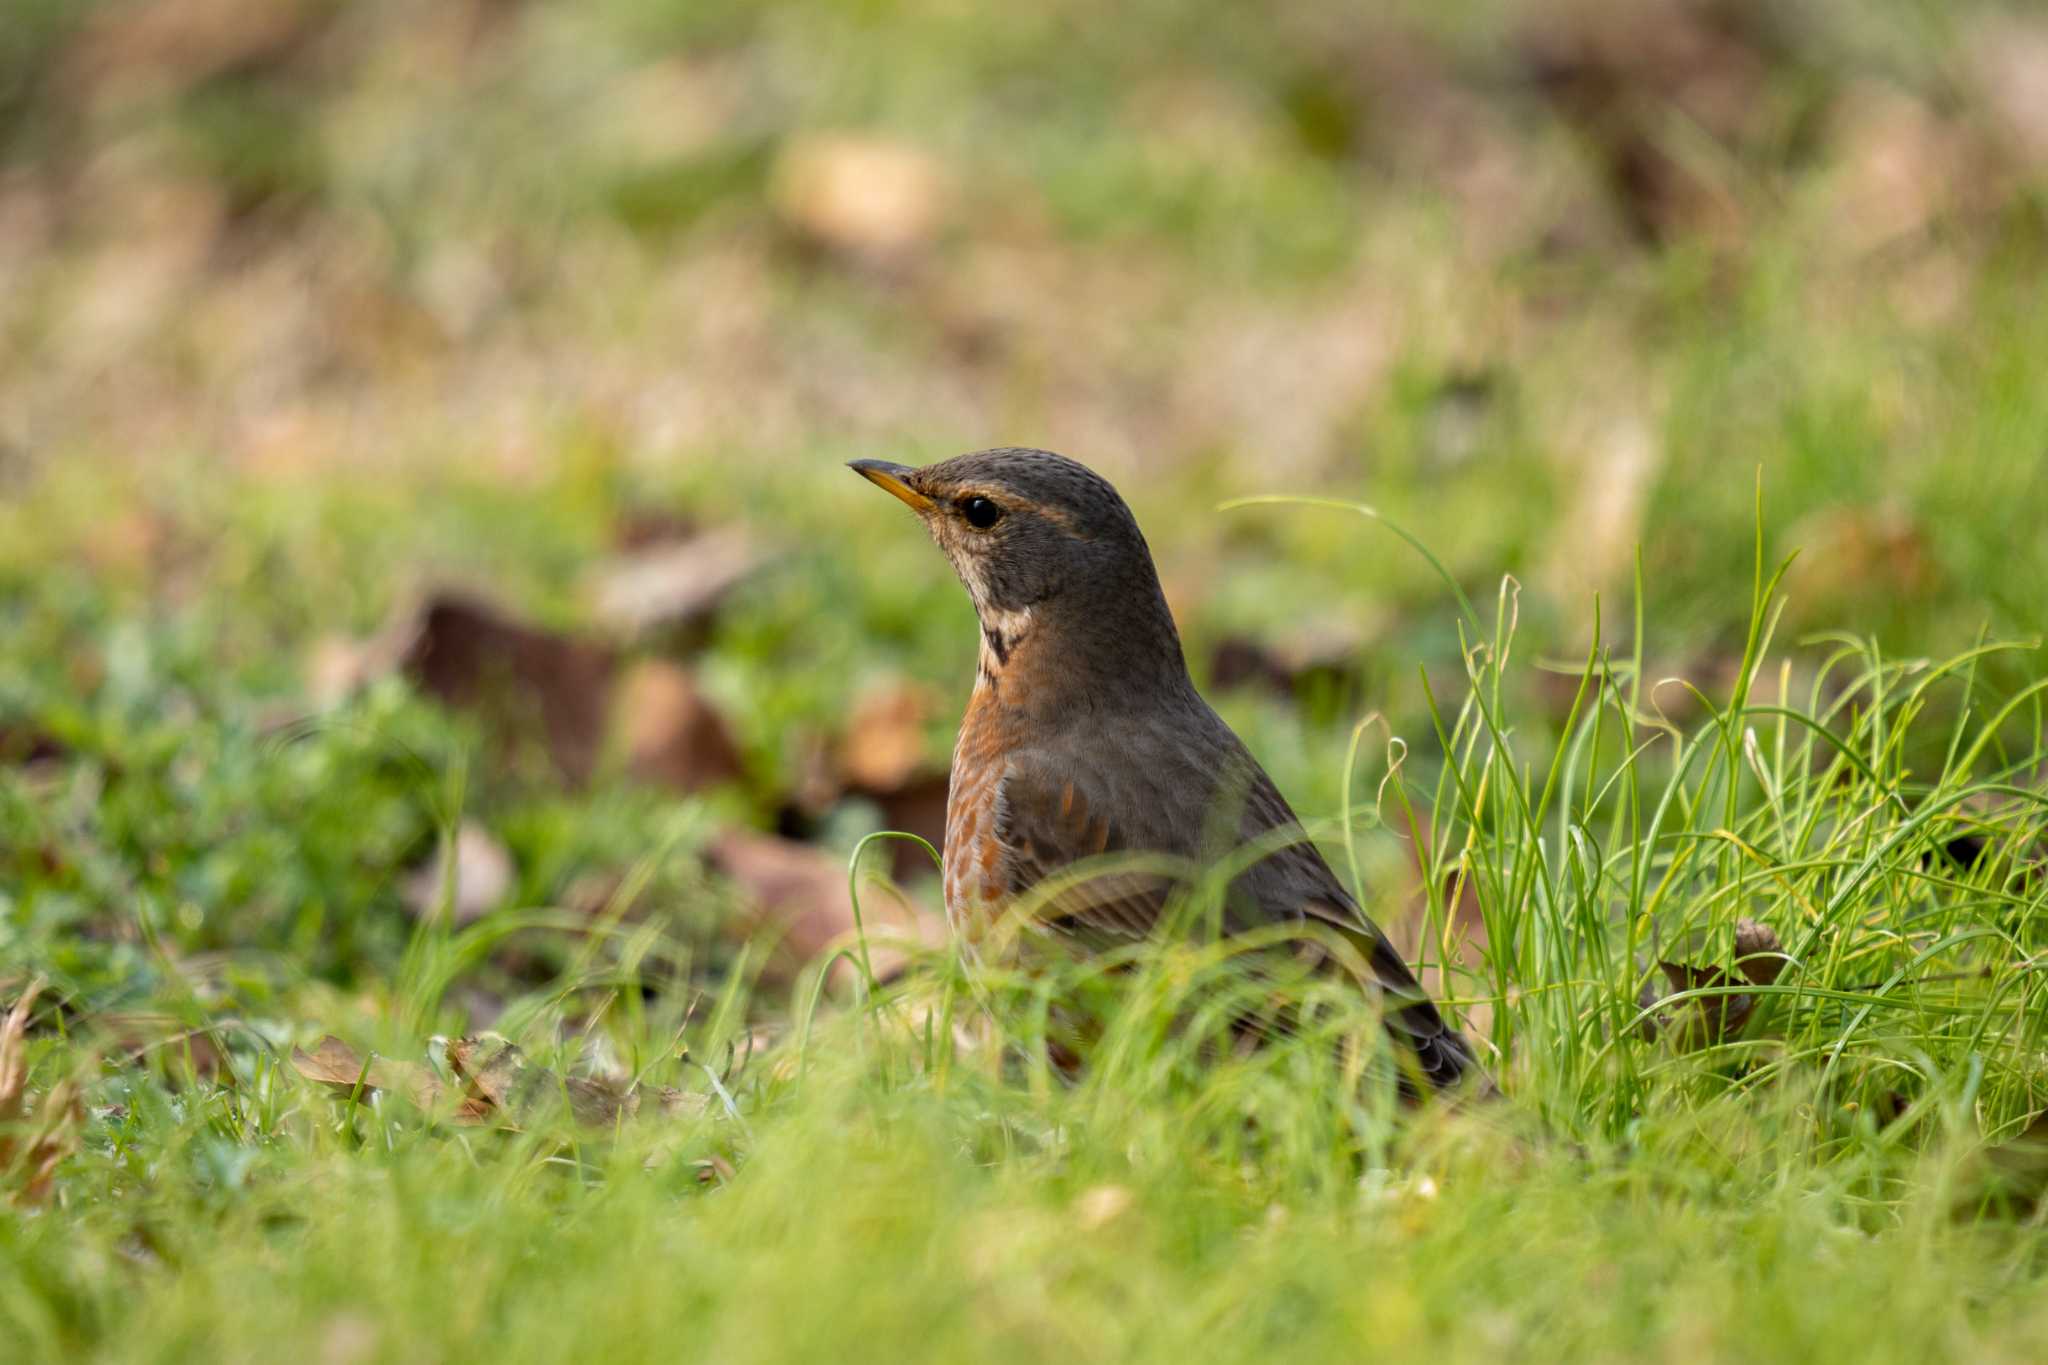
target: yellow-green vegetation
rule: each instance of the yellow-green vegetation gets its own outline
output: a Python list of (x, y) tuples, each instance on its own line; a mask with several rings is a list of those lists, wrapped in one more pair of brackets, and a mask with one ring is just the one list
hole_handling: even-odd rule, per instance
[[(2048, 147), (2039, 16), (1994, 5), (1321, 5), (576, 4), (25, 0), (0, 21), (0, 1010), (41, 984), (0, 1037), (0, 1359), (282, 1359), (2036, 1359), (2048, 1334), (2048, 848), (2042, 631), (2048, 628)], [(868, 924), (885, 918), (893, 793), (848, 776), (857, 717), (890, 716), (916, 781), (941, 771), (972, 666), (969, 608), (934, 552), (841, 463), (1012, 442), (1056, 447), (1110, 473), (1145, 524), (1202, 682), (1475, 1039), (1503, 1096), (1411, 1111), (1392, 1094), (1369, 1001), (1328, 981), (1292, 982), (1282, 1038), (1245, 1048), (1238, 1026), (1278, 1009), (1266, 946), (1208, 941), (1198, 890), (1185, 937), (1110, 961), (1013, 964), (846, 935), (793, 964), (801, 907), (742, 874), (723, 841), (769, 829), (856, 881)], [(694, 695), (731, 737), (720, 765), (649, 767), (620, 715), (565, 777), (560, 734), (358, 642), (451, 585), (505, 614), (498, 638), (536, 641), (512, 699), (552, 706), (590, 650)], [(623, 632), (599, 591), (628, 547), (738, 529), (754, 565), (682, 630)], [(464, 826), (504, 868), (489, 903), (462, 911)], [(524, 1049), (521, 1084), (475, 1070), (486, 1029)], [(1078, 1069), (1053, 1064), (1052, 1031), (1091, 1038)]]

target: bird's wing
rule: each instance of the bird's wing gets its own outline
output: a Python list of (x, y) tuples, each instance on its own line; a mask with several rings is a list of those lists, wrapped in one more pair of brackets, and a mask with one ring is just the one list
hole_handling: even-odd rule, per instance
[[(1339, 932), (1363, 955), (1382, 993), (1386, 1028), (1414, 1054), (1420, 1071), (1437, 1089), (1452, 1085), (1476, 1066), (1468, 1042), (1445, 1020), (1389, 939), (1360, 909), (1316, 847), (1304, 836), (1279, 848), (1239, 879), (1250, 900), (1269, 916), (1300, 916), (1313, 919)], [(1263, 770), (1257, 770), (1246, 800), (1244, 827), (1248, 837), (1276, 829), (1301, 829), (1293, 811)]]
[[(1002, 847), (1005, 888), (1012, 896), (1028, 895), (1038, 884), (1084, 860), (1110, 854), (1168, 852), (1109, 814), (1112, 804), (1098, 784), (1085, 777), (1058, 777), (1030, 765), (1014, 766), (1002, 783), (996, 803), (995, 832)], [(1150, 936), (1174, 881), (1158, 871), (1118, 868), (1110, 858), (1099, 872), (1083, 876), (1051, 897), (1039, 913), (1039, 922), (1049, 928), (1093, 940), (1134, 941)]]
[[(1160, 774), (1164, 764), (1085, 769), (1076, 764), (1014, 763), (1003, 780), (996, 805), (995, 832), (1002, 847), (1005, 890), (1019, 896), (1078, 862), (1109, 853), (1166, 854), (1196, 869), (1225, 802), (1238, 806), (1233, 820), (1221, 812), (1239, 842), (1282, 840), (1235, 879), (1225, 914), (1225, 925), (1236, 932), (1262, 924), (1314, 921), (1342, 934), (1363, 956), (1384, 999), (1386, 1029), (1413, 1054), (1421, 1074), (1437, 1089), (1454, 1084), (1476, 1065), (1466, 1040), (1445, 1021), (1387, 937), (1362, 913), (1315, 846), (1302, 834), (1298, 819), (1270, 778), (1234, 741), (1201, 773)], [(1121, 869), (1112, 860), (1099, 872), (1054, 895), (1038, 915), (1042, 925), (1094, 943), (1135, 941), (1151, 934), (1179, 877), (1157, 867)], [(1136, 783), (1133, 773), (1151, 774), (1143, 789), (1113, 787), (1120, 776)]]

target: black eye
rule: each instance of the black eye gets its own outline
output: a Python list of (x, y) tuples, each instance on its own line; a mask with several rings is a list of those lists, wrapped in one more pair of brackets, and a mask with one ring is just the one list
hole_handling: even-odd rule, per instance
[(962, 505), (962, 512), (969, 525), (979, 530), (985, 530), (994, 526), (1003, 517), (1003, 509), (985, 497), (975, 496), (967, 499)]

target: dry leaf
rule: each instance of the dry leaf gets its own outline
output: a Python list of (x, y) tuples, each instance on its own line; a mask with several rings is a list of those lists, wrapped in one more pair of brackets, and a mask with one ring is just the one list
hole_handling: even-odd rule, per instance
[(936, 708), (936, 699), (929, 688), (900, 680), (864, 691), (853, 705), (839, 750), (839, 769), (848, 786), (871, 792), (887, 792), (907, 784), (926, 764), (926, 727)]
[(1744, 917), (1737, 924), (1734, 939), (1735, 969), (1753, 985), (1773, 985), (1787, 963), (1782, 944), (1775, 932), (1765, 923)]
[(316, 31), (322, 11), (318, 6), (281, 0), (149, 0), (110, 12), (99, 12), (78, 39), (67, 60), (65, 77), (90, 89), (108, 87), (123, 98), (192, 86), (226, 69), (253, 70), (281, 61)]
[[(438, 1076), (424, 1064), (372, 1057), (366, 1068), (364, 1059), (343, 1041), (329, 1034), (323, 1037), (311, 1052), (295, 1047), (290, 1058), (299, 1075), (345, 1095), (356, 1093), (359, 1083), (369, 1095), (379, 1092), (401, 1095), (420, 1109), (431, 1110), (438, 1104), (445, 1090)], [(481, 1115), (460, 1115), (474, 1119)]]
[(1775, 982), (1785, 963), (1780, 940), (1767, 925), (1745, 918), (1736, 927), (1736, 975), (1717, 967), (1661, 960), (1657, 965), (1671, 988), (1667, 994), (1659, 994), (1653, 982), (1646, 982), (1637, 1000), (1641, 1008), (1648, 1011), (1639, 1027), (1647, 1040), (1667, 1033), (1681, 1049), (1690, 1050), (1740, 1037), (1755, 1011), (1759, 997), (1748, 992), (1698, 997), (1664, 1009), (1654, 1008), (1670, 996), (1693, 990), (1713, 990), (1741, 984), (1766, 985)]
[[(468, 924), (502, 904), (515, 887), (516, 872), (510, 852), (481, 825), (464, 820), (457, 829), (454, 850), (454, 885), (451, 905), (453, 923)], [(415, 917), (424, 918), (442, 905), (445, 844), (430, 861), (409, 875), (402, 888), (403, 899)]]
[[(855, 793), (875, 802), (879, 807), (885, 829), (919, 835), (936, 850), (943, 847), (949, 778), (945, 772), (920, 775), (892, 790), (860, 790)], [(891, 859), (890, 873), (899, 883), (933, 874), (936, 869), (927, 851), (907, 840), (891, 840), (888, 845)]]
[(1973, 66), (1971, 88), (1988, 104), (2001, 130), (2024, 161), (2036, 171), (2048, 167), (2048, 22), (2011, 15), (1980, 21), (1966, 45)]
[(309, 688), (322, 704), (332, 705), (374, 679), (401, 670), (425, 693), (452, 707), (475, 711), (486, 721), (499, 748), (514, 751), (536, 741), (563, 777), (580, 784), (594, 772), (604, 742), (616, 657), (609, 649), (520, 622), (498, 607), (468, 594), (442, 591), (397, 614), (380, 634), (366, 641), (326, 641), (317, 646), (309, 667)]
[(610, 686), (617, 663), (610, 650), (519, 622), (478, 599), (447, 595), (429, 601), (418, 617), (418, 628), (400, 658), (400, 667), (427, 693), (449, 704), (482, 712), (508, 746), (523, 735), (543, 737), (547, 753), (564, 777), (580, 784), (593, 773), (602, 747)]
[(616, 707), (628, 765), (634, 777), (688, 793), (737, 780), (745, 771), (739, 748), (722, 714), (700, 692), (692, 675), (680, 666), (657, 659), (634, 664), (621, 679)]
[(1887, 598), (1912, 599), (1926, 596), (1937, 584), (1937, 560), (1924, 531), (1907, 507), (1894, 501), (1874, 504), (1837, 504), (1805, 517), (1786, 533), (1787, 540), (1803, 550), (1793, 572), (1801, 592), (1829, 602), (1881, 595)]
[[(790, 840), (734, 830), (716, 836), (707, 850), (710, 863), (742, 890), (753, 912), (740, 918), (737, 926), (749, 935), (775, 939), (777, 950), (769, 970), (786, 979), (853, 933), (855, 924), (846, 865), (841, 858)], [(879, 975), (886, 975), (901, 965), (901, 951), (871, 946), (880, 938), (933, 945), (943, 941), (943, 922), (901, 897), (866, 887), (860, 904), (871, 945), (870, 959)]]
[(690, 536), (686, 539), (637, 542), (596, 575), (590, 590), (595, 618), (627, 638), (636, 639), (657, 633), (690, 634), (705, 625), (732, 590), (760, 567), (762, 557), (744, 531), (729, 529)]
[(368, 1089), (404, 1095), (423, 1110), (434, 1110), (451, 1093), (461, 1096), (451, 1116), (460, 1124), (528, 1124), (562, 1100), (579, 1123), (602, 1127), (643, 1113), (669, 1120), (699, 1117), (710, 1111), (706, 1096), (669, 1087), (628, 1086), (591, 1078), (562, 1076), (529, 1061), (515, 1044), (494, 1035), (455, 1039), (446, 1044), (446, 1056), (460, 1088), (449, 1087), (425, 1064), (372, 1059), (366, 1074), (363, 1059), (348, 1045), (329, 1035), (311, 1053), (295, 1048), (291, 1060), (301, 1075), (342, 1094), (354, 1093), (360, 1077)]
[(529, 1061), (514, 1043), (493, 1035), (452, 1040), (446, 1049), (450, 1067), (465, 1084), (470, 1099), (511, 1118), (527, 1122), (551, 1104), (565, 1100), (575, 1120), (589, 1126), (608, 1126), (639, 1114), (648, 1095), (655, 1099), (653, 1112), (663, 1118), (697, 1117), (709, 1111), (705, 1096), (668, 1087), (630, 1086), (599, 1078), (563, 1076)]
[(26, 1029), (32, 1008), (45, 983), (39, 978), (29, 983), (0, 1024), (0, 1184), (18, 1204), (38, 1205), (47, 1201), (53, 1189), (57, 1167), (76, 1147), (84, 1112), (74, 1086), (62, 1081), (43, 1095), (31, 1115), (27, 1087)]
[(698, 1183), (705, 1185), (718, 1184), (730, 1184), (736, 1177), (736, 1171), (729, 1161), (714, 1153), (707, 1158), (694, 1163), (697, 1170)]
[(934, 238), (944, 211), (945, 183), (938, 163), (927, 154), (903, 144), (869, 136), (828, 133), (796, 139), (779, 155), (773, 174), (772, 199), (786, 223), (830, 248), (881, 257), (901, 254), (928, 244)]

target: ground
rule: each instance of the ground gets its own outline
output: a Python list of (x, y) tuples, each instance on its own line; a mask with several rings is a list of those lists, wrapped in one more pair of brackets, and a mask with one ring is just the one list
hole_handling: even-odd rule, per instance
[[(2034, 1359), (2047, 1325), (2042, 647), (2048, 616), (2048, 229), (2048, 28), (2024, 8), (1703, 3), (1213, 8), (860, 4), (30, 2), (0, 35), (0, 1006), (28, 998), (0, 1039), (0, 1334), (34, 1359), (842, 1358), (853, 1345), (928, 1358)], [(996, 442), (1044, 445), (1090, 461), (1126, 491), (1154, 548), (1197, 677), (1477, 1042), (1502, 1096), (1412, 1111), (1393, 1097), (1366, 999), (1319, 983), (1285, 1042), (1248, 1051), (1224, 1037), (1271, 985), (1198, 931), (1117, 965), (962, 963), (933, 910), (927, 854), (878, 830), (932, 831), (975, 642), (966, 599), (902, 509), (842, 468), (862, 455), (917, 462)], [(1044, 1035), (1080, 1014), (1100, 1032), (1079, 1071), (1051, 1067)]]

